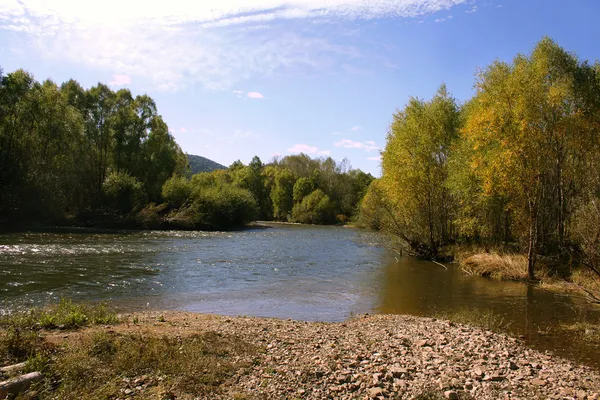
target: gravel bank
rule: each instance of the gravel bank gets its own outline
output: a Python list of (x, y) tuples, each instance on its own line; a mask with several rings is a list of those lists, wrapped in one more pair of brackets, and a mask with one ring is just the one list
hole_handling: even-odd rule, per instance
[[(359, 316), (343, 323), (306, 322), (263, 318), (214, 316), (188, 313), (167, 312), (136, 315), (137, 325), (119, 325), (117, 331), (138, 331), (172, 335), (185, 335), (201, 331), (214, 331), (238, 336), (265, 349), (254, 366), (239, 371), (225, 387), (221, 398), (351, 399), (388, 398), (410, 399), (419, 398), (482, 399), (598, 399), (600, 391), (600, 374), (591, 368), (575, 365), (567, 360), (527, 348), (515, 338), (441, 320), (408, 316), (387, 315)], [(424, 392), (437, 393), (439, 397), (420, 397)]]

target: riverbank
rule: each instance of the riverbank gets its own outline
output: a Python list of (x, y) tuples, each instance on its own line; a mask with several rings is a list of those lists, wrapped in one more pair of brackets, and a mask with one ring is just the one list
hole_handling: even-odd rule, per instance
[(600, 304), (600, 278), (591, 271), (581, 267), (574, 270), (566, 269), (556, 262), (538, 262), (535, 282), (530, 282), (527, 269), (527, 256), (520, 254), (503, 254), (484, 252), (468, 252), (462, 253), (460, 251), (456, 254), (455, 259), (461, 267), (462, 271), (470, 275), (475, 275), (492, 279), (517, 281), (537, 284), (541, 288), (552, 291), (582, 297), (593, 303)]
[[(536, 399), (559, 398), (596, 399), (600, 390), (600, 373), (588, 367), (574, 365), (570, 361), (528, 349), (516, 339), (476, 328), (435, 319), (393, 315), (359, 316), (342, 323), (306, 322), (265, 318), (233, 317), (176, 312), (154, 312), (125, 315), (117, 325), (89, 327), (78, 331), (46, 331), (41, 333), (38, 346), (55, 349), (30, 360), (31, 368), (40, 363), (48, 380), (34, 389), (42, 399), (58, 395), (62, 398), (98, 398), (103, 397), (147, 399), (153, 398), (172, 399), (213, 398), (236, 399), (287, 398), (291, 399), (358, 398), (443, 399)], [(51, 386), (50, 377), (57, 380), (58, 386)]]

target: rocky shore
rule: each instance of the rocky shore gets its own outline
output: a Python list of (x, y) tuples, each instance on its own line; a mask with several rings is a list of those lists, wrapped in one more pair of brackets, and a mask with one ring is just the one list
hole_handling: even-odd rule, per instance
[[(239, 369), (213, 398), (258, 399), (476, 399), (598, 399), (600, 391), (600, 373), (592, 368), (575, 365), (567, 360), (527, 348), (515, 338), (443, 320), (395, 315), (361, 315), (342, 323), (323, 323), (248, 317), (230, 317), (174, 312), (137, 314), (126, 319), (136, 321), (109, 328), (117, 333), (148, 333), (181, 337), (203, 332), (216, 332), (221, 335), (234, 335), (262, 350), (249, 366)], [(142, 384), (137, 390), (145, 390)]]

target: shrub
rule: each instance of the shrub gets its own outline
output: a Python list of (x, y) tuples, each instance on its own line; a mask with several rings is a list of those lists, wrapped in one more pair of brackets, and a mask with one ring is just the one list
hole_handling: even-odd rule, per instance
[(194, 201), (190, 207), (194, 218), (199, 223), (211, 229), (224, 230), (242, 226), (256, 219), (258, 212), (257, 202), (249, 191), (232, 185), (224, 185), (215, 187), (207, 187), (199, 188), (193, 195)]
[(189, 180), (182, 176), (173, 176), (166, 181), (162, 188), (162, 196), (164, 201), (174, 208), (179, 208), (184, 205), (191, 195), (193, 190), (191, 183)]
[(146, 201), (146, 196), (142, 184), (134, 177), (124, 172), (117, 171), (109, 174), (103, 184), (102, 190), (105, 202), (107, 206), (123, 213), (128, 213), (142, 206)]
[(295, 205), (292, 211), (293, 218), (295, 222), (315, 224), (319, 224), (330, 223), (334, 219), (333, 214), (333, 205), (328, 196), (322, 191), (322, 190), (317, 189), (304, 198), (300, 204)]

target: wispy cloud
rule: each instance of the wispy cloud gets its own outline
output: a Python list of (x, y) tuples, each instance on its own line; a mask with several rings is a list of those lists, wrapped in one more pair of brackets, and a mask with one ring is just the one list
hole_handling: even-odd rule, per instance
[(113, 87), (126, 85), (131, 84), (131, 77), (127, 75), (119, 74), (115, 74), (117, 75), (113, 75), (113, 80), (109, 81), (109, 85)]
[(292, 147), (287, 149), (288, 153), (297, 154), (295, 153), (315, 154), (320, 155), (327, 156), (331, 155), (331, 150), (320, 150), (318, 147), (305, 144), (296, 144)]
[(348, 139), (344, 139), (333, 144), (337, 147), (359, 149), (363, 149), (367, 151), (378, 150), (379, 148), (374, 141), (367, 141), (363, 142), (355, 141)]
[(374, 161), (381, 161), (381, 155), (377, 155), (379, 156), (367, 157), (367, 160)]
[(477, 4), (476, 6), (475, 4), (472, 8), (464, 12), (469, 13), (473, 13), (477, 12), (478, 8)]
[(317, 71), (351, 65), (362, 56), (355, 46), (339, 43), (302, 27), (295, 30), (281, 27), (283, 22), (312, 20), (325, 23), (343, 20), (371, 20), (379, 18), (414, 18), (450, 9), (469, 0), (391, 0), (374, 2), (369, 0), (298, 0), (291, 2), (284, 0), (228, 0), (217, 3), (201, 1), (172, 0), (168, 2), (133, 0), (126, 1), (108, 0), (101, 2), (73, 2), (69, 0), (54, 0), (50, 2), (35, 0), (0, 0), (0, 29), (15, 32), (40, 57), (122, 74), (147, 82), (162, 90), (176, 90), (196, 83), (209, 90), (231, 90), (239, 82), (257, 76), (266, 76), (282, 72), (302, 70)]
[(336, 131), (337, 132), (332, 132), (332, 135), (342, 135), (342, 132)]
[(362, 126), (360, 126), (356, 125), (358, 126), (353, 126), (350, 130), (354, 132), (357, 131), (361, 130), (362, 128)]
[(253, 99), (263, 99), (265, 98), (263, 94), (259, 92), (254, 92), (256, 91), (246, 93), (245, 91), (239, 90), (233, 90), (232, 92), (236, 97), (240, 98), (247, 97)]
[(185, 127), (181, 127), (180, 130), (181, 133), (187, 133), (188, 131)]

